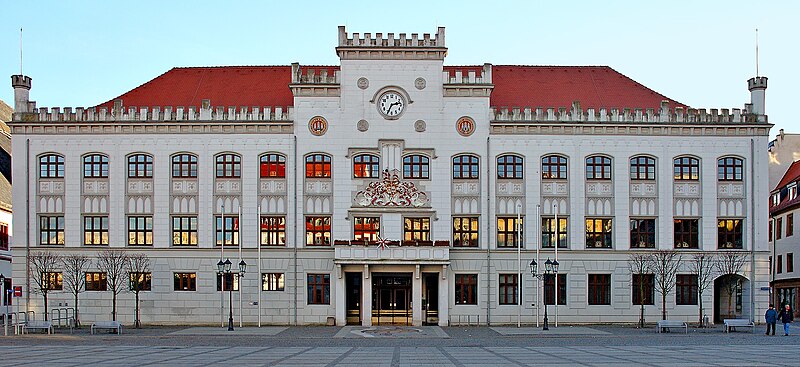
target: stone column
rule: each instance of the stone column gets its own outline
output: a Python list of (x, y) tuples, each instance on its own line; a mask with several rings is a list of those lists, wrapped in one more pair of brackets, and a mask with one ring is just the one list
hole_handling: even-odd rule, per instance
[(342, 326), (346, 325), (346, 308), (347, 310), (346, 297), (347, 292), (346, 285), (346, 277), (341, 265), (337, 265), (334, 273), (336, 277), (335, 284), (335, 317), (337, 326)]
[(412, 326), (422, 326), (423, 317), (422, 312), (422, 279), (421, 274), (420, 265), (416, 265), (416, 268), (413, 275), (412, 280)]
[(370, 275), (369, 265), (364, 265), (363, 275), (362, 290), (362, 305), (361, 310), (362, 326), (372, 326), (371, 322), (372, 308), (372, 281)]

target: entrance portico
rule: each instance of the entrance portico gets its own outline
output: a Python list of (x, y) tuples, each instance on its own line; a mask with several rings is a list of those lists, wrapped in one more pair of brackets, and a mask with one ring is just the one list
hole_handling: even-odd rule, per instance
[(338, 290), (335, 299), (336, 325), (357, 324), (365, 326), (394, 324), (420, 326), (426, 323), (434, 323), (444, 327), (448, 324), (448, 293), (447, 270), (449, 263), (449, 248), (393, 247), (385, 249), (350, 246), (342, 247), (336, 246), (336, 286)]

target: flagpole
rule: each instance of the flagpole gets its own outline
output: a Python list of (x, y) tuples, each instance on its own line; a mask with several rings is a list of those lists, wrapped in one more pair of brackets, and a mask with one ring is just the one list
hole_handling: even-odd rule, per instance
[(262, 298), (263, 284), (261, 262), (261, 206), (259, 205), (257, 210), (258, 220), (258, 233), (257, 237), (258, 247), (257, 254), (258, 252), (258, 267), (257, 265), (259, 281), (258, 292), (258, 327), (261, 327), (261, 319), (262, 305), (261, 307)]

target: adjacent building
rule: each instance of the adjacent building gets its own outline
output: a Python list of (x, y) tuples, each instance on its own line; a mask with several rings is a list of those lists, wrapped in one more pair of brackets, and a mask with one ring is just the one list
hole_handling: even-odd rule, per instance
[(11, 139), (9, 126), (7, 124), (12, 118), (12, 108), (0, 99), (0, 274), (4, 275), (7, 290), (12, 285), (12, 274), (10, 245), (12, 234), (12, 194), (11, 185), (12, 181), (11, 172)]
[(771, 193), (770, 200), (770, 222), (769, 239), (772, 244), (772, 253), (771, 257), (773, 266), (771, 277), (774, 291), (774, 303), (780, 306), (788, 304), (797, 312), (799, 304), (797, 294), (800, 287), (800, 270), (795, 271), (794, 254), (800, 254), (800, 237), (795, 234), (796, 218), (800, 212), (800, 198), (798, 198), (798, 184), (800, 184), (800, 161), (794, 161)]
[[(741, 274), (717, 274), (743, 278), (732, 317), (751, 317), (769, 302), (768, 191), (766, 177), (769, 124), (764, 109), (767, 78), (758, 76), (747, 81), (752, 99), (744, 108), (699, 110), (657, 93), (608, 66), (443, 65), (447, 52), (444, 27), (433, 34), (349, 34), (340, 26), (338, 44), (339, 65), (321, 66), (292, 65), (175, 68), (119, 96), (90, 108), (38, 108), (30, 99), (31, 77), (12, 75), (16, 111), (12, 127), (14, 155), (15, 236), (12, 244), (15, 280), (30, 274), (25, 254), (40, 252), (96, 254), (107, 248), (146, 253), (153, 263), (142, 295), (142, 322), (162, 324), (205, 324), (227, 319), (228, 300), (224, 290), (234, 289), (234, 317), (247, 323), (292, 324), (475, 324), (534, 323), (549, 303), (551, 318), (563, 323), (637, 322), (639, 309), (631, 288), (638, 285), (628, 269), (629, 254), (667, 248), (683, 254), (737, 252), (747, 255)], [(670, 319), (698, 320), (698, 302), (717, 305), (728, 300), (712, 289), (698, 300), (697, 279), (683, 263), (667, 305)], [(87, 284), (79, 305), (83, 321), (110, 318), (110, 292), (106, 291), (106, 275), (93, 264), (86, 274)], [(58, 268), (43, 274), (51, 305), (72, 305)], [(559, 274), (540, 283), (527, 270), (532, 259), (543, 265), (548, 258), (560, 262)], [(248, 264), (243, 277), (217, 275), (217, 263), (225, 259)], [(27, 306), (42, 313), (42, 299), (28, 278), (25, 283)], [(133, 317), (132, 296), (122, 293), (119, 318), (128, 323)], [(648, 286), (647, 304), (656, 297), (650, 278), (642, 277)], [(659, 306), (647, 307), (648, 318), (660, 316)]]

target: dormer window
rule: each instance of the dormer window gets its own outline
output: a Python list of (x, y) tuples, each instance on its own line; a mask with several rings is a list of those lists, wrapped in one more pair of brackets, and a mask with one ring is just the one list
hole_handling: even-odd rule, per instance
[(791, 200), (796, 198), (797, 196), (797, 184), (795, 183), (788, 185), (788, 199)]

